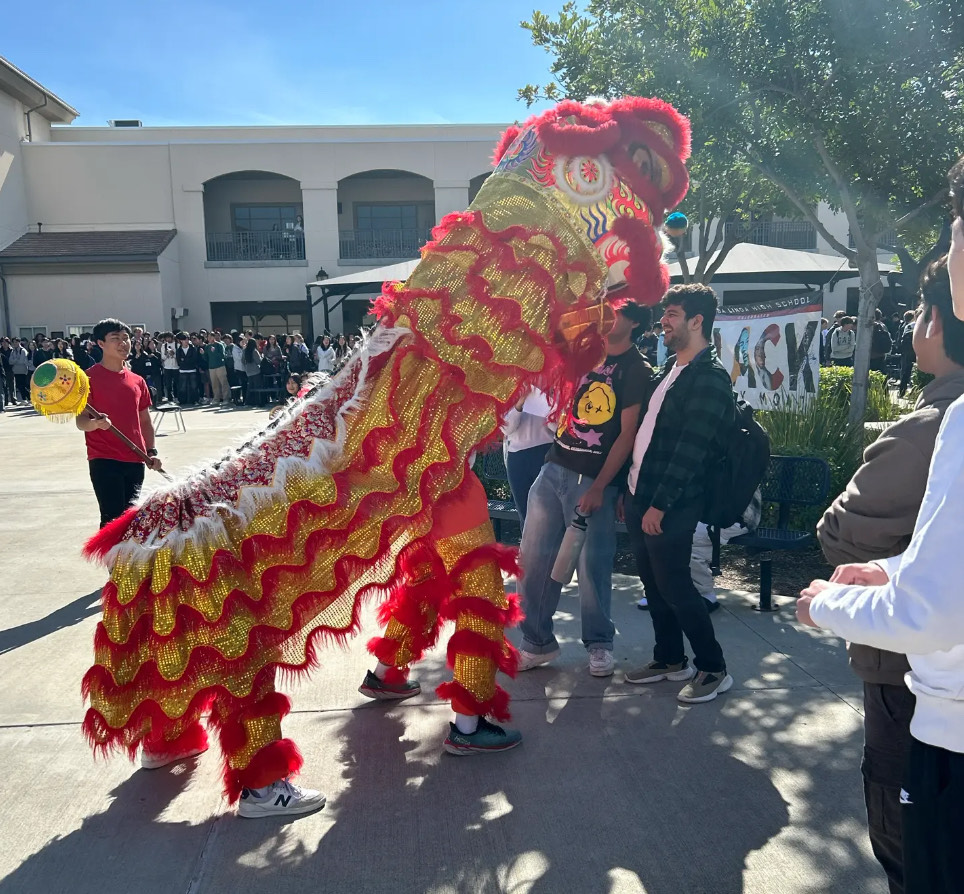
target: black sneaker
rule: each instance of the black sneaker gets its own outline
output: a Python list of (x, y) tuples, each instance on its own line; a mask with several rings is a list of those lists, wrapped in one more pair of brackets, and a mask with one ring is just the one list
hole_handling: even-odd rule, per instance
[(400, 684), (394, 684), (381, 680), (373, 672), (367, 671), (365, 679), (358, 691), (367, 697), (378, 700), (402, 700), (418, 695), (421, 691), (420, 684), (414, 680), (407, 680)]

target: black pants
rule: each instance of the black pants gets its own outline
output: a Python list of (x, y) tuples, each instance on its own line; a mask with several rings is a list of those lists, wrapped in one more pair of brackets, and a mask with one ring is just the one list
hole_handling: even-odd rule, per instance
[(26, 374), (20, 374), (18, 373), (14, 375), (17, 392), (20, 400), (28, 400), (30, 395), (29, 386), (29, 376)]
[(145, 466), (138, 462), (127, 462), (109, 459), (91, 459), (89, 463), (89, 474), (100, 509), (100, 528), (122, 515), (128, 509), (137, 493), (143, 483)]
[(905, 776), (902, 810), (903, 826), (904, 882), (906, 894), (960, 894), (964, 889), (964, 753), (950, 751), (913, 740), (907, 772)]
[(832, 366), (853, 367), (854, 365), (854, 359), (852, 356), (848, 358), (836, 358), (832, 359)]
[(698, 513), (667, 513), (662, 522), (663, 534), (647, 535), (641, 529), (642, 514), (627, 494), (626, 523), (636, 560), (638, 574), (644, 586), (656, 639), (653, 657), (655, 661), (670, 664), (680, 664), (685, 658), (684, 634), (692, 646), (695, 666), (699, 671), (719, 673), (726, 670), (721, 647), (717, 641), (706, 601), (693, 584), (690, 569), (690, 560), (695, 529), (698, 522)]
[(915, 362), (915, 358), (905, 355), (901, 359), (901, 370), (899, 386), (899, 394), (902, 398), (907, 390), (912, 377)]
[(165, 399), (169, 401), (174, 401), (178, 395), (178, 382), (180, 373), (178, 369), (171, 369), (165, 368), (163, 372), (164, 394)]
[(908, 762), (912, 741), (910, 726), (916, 699), (905, 685), (876, 684), (864, 682), (865, 736), (862, 770), (870, 840), (874, 854), (888, 877), (890, 894), (904, 894), (904, 884), (900, 793)]
[(191, 372), (179, 372), (178, 385), (178, 402), (182, 405), (192, 405), (196, 403), (198, 399), (197, 392), (197, 373), (193, 371)]

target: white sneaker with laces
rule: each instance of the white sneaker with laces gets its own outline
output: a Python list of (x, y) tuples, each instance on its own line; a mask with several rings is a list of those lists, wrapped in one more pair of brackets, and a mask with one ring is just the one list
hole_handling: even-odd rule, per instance
[(599, 677), (605, 677), (612, 676), (614, 672), (614, 660), (611, 651), (600, 648), (589, 649), (589, 671), (592, 676)]
[(560, 655), (560, 650), (557, 649), (549, 653), (539, 654), (532, 653), (519, 649), (519, 660), (517, 670), (519, 672), (527, 671), (548, 664)]
[(310, 813), (323, 807), (326, 802), (326, 796), (319, 791), (303, 788), (283, 779), (261, 789), (243, 789), (238, 812), (240, 817), (249, 818), (283, 815), (298, 815)]

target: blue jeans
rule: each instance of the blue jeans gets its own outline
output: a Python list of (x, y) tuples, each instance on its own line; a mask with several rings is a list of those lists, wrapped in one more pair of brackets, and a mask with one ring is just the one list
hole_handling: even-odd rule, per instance
[[(595, 480), (550, 462), (544, 465), (529, 492), (526, 521), (521, 544), (521, 561), (524, 573), (519, 588), (525, 619), (521, 624), (523, 649), (533, 654), (547, 654), (559, 648), (553, 633), (553, 616), (560, 600), (562, 585), (550, 579), (550, 573), (567, 527), (573, 519), (576, 505)], [(600, 648), (611, 651), (615, 628), (610, 616), (613, 565), (616, 551), (615, 510), (617, 487), (605, 487), (603, 505), (589, 519), (587, 535), (577, 566), (578, 584), (582, 622), (582, 641), (587, 649)]]
[(509, 451), (506, 455), (506, 468), (509, 485), (513, 501), (520, 517), (520, 524), (524, 527), (526, 516), (528, 494), (545, 461), (550, 445), (544, 444), (517, 451)]

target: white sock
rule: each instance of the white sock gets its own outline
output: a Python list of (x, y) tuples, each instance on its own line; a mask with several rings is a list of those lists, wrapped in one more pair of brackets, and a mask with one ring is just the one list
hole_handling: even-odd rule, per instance
[(378, 679), (383, 681), (385, 677), (386, 672), (392, 667), (379, 661), (376, 666), (374, 673)]
[(468, 735), (475, 733), (478, 727), (479, 717), (476, 715), (467, 715), (456, 712), (455, 719), (456, 726), (461, 733)]

